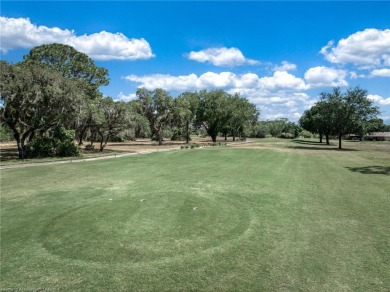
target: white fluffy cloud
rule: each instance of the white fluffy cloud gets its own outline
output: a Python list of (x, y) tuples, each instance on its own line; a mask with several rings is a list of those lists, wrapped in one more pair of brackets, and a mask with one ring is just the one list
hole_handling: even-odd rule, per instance
[(133, 82), (140, 83), (140, 87), (144, 87), (148, 89), (162, 88), (169, 91), (187, 91), (205, 89), (216, 89), (235, 90), (239, 92), (243, 91), (248, 92), (252, 90), (260, 90), (268, 92), (276, 92), (282, 90), (287, 90), (296, 91), (308, 89), (308, 87), (303, 80), (285, 71), (276, 71), (272, 76), (260, 77), (257, 75), (252, 73), (237, 75), (231, 72), (220, 72), (222, 73), (207, 72), (199, 76), (195, 74), (180, 76), (176, 76), (160, 74), (147, 75), (145, 76), (130, 75), (124, 78)]
[(122, 92), (120, 92), (117, 97), (117, 99), (125, 101), (129, 101), (134, 100), (137, 98), (135, 93), (132, 93), (127, 95)]
[(192, 51), (187, 54), (188, 59), (197, 61), (202, 63), (207, 62), (212, 64), (216, 66), (229, 67), (240, 66), (246, 64), (252, 65), (259, 64), (259, 62), (251, 59), (247, 59), (238, 48), (231, 48), (222, 47), (218, 48), (210, 48), (205, 50), (197, 51)]
[(297, 68), (298, 67), (294, 64), (287, 61), (282, 61), (281, 65), (278, 65), (274, 66), (274, 71), (287, 71), (296, 70)]
[(260, 83), (262, 87), (271, 91), (278, 90), (303, 90), (308, 89), (308, 87), (302, 79), (294, 76), (286, 71), (275, 71), (272, 77), (264, 77), (260, 79)]
[(354, 71), (350, 71), (349, 73), (350, 79), (364, 78), (368, 77), (366, 75), (362, 74), (358, 74), (358, 73)]
[(304, 109), (308, 108), (312, 105), (312, 101), (308, 95), (302, 91), (309, 89), (303, 80), (285, 71), (275, 71), (272, 76), (261, 77), (256, 74), (250, 73), (240, 75), (229, 72), (223, 72), (219, 73), (211, 72), (207, 72), (201, 75), (192, 74), (180, 76), (157, 74), (143, 76), (131, 75), (124, 78), (132, 82), (138, 83), (140, 87), (144, 87), (150, 90), (158, 88), (162, 88), (168, 91), (179, 93), (185, 91), (192, 91), (204, 89), (223, 89), (232, 94), (237, 93), (246, 98), (252, 103), (256, 104), (261, 111), (262, 119), (271, 119), (281, 117), (286, 117), (293, 121), (297, 120)]
[(144, 39), (130, 39), (121, 33), (112, 33), (104, 31), (88, 35), (77, 36), (75, 32), (67, 29), (61, 29), (57, 27), (53, 27), (39, 26), (32, 24), (28, 18), (14, 18), (0, 17), (0, 27), (1, 25), (0, 37), (1, 41), (0, 50), (4, 53), (17, 48), (31, 48), (39, 45), (53, 43), (60, 43), (69, 45), (93, 58), (97, 60), (127, 60), (148, 59), (154, 57), (149, 43)]
[(336, 44), (332, 41), (331, 41), (319, 51), (324, 55), (327, 60), (332, 63), (343, 64), (350, 63), (363, 68), (371, 68), (381, 66), (390, 66), (390, 29), (381, 30), (372, 28), (359, 31), (351, 35), (344, 39), (342, 39)]
[(376, 69), (371, 71), (371, 75), (374, 76), (386, 77), (390, 77), (390, 69), (386, 68), (381, 68), (383, 69)]
[(194, 74), (187, 75), (181, 76), (175, 76), (164, 74), (152, 74), (144, 76), (131, 75), (127, 76), (123, 79), (125, 79), (132, 82), (139, 83), (139, 87), (143, 87), (147, 89), (152, 90), (157, 88), (161, 88), (168, 91), (190, 91), (200, 89), (199, 83), (199, 78)]
[(367, 98), (379, 104), (380, 105), (387, 106), (385, 105), (390, 105), (390, 97), (386, 98), (383, 97), (378, 95), (368, 95)]
[(348, 82), (345, 79), (348, 73), (344, 70), (330, 68), (322, 66), (317, 66), (319, 67), (314, 67), (307, 70), (304, 75), (304, 79), (311, 88), (320, 87), (337, 87), (348, 86)]

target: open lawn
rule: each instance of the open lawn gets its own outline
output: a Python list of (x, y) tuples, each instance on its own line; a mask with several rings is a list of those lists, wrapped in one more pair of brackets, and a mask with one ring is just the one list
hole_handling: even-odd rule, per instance
[(292, 141), (269, 139), (233, 146), (173, 151), (95, 161), (1, 170), (1, 288), (40, 289), (72, 291), (186, 291), (195, 290), (218, 291), (390, 291), (390, 143), (344, 142), (345, 151), (338, 151), (335, 146), (320, 145), (313, 140), (298, 140)]

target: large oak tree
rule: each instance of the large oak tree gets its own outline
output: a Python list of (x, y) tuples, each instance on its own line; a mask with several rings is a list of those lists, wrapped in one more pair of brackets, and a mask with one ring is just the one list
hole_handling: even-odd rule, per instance
[(82, 85), (78, 80), (74, 80), (64, 77), (61, 73), (50, 70), (40, 64), (24, 63), (10, 64), (0, 61), (0, 69), (1, 121), (6, 124), (12, 131), (17, 144), (19, 156), (22, 160), (25, 156), (25, 143), (38, 133), (42, 133), (74, 117), (81, 100)]
[(153, 138), (157, 139), (160, 146), (162, 143), (163, 133), (164, 129), (169, 126), (173, 118), (174, 112), (173, 108), (174, 106), (174, 101), (172, 97), (165, 90), (161, 89), (152, 90), (148, 90), (144, 88), (141, 88), (137, 90), (136, 94), (138, 98), (136, 102), (139, 113), (145, 116), (149, 122), (150, 127)]

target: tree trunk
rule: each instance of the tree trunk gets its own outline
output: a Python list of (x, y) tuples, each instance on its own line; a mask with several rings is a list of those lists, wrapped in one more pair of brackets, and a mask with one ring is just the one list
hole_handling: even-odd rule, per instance
[(106, 139), (105, 139), (103, 148), (106, 147), (107, 144), (110, 137), (111, 137), (110, 133), (109, 135), (107, 135)]
[(86, 129), (82, 130), (84, 131), (80, 131), (79, 135), (78, 139), (79, 137), (79, 141), (78, 145), (81, 146), (83, 145), (83, 139)]
[(161, 133), (158, 133), (158, 145), (162, 145), (162, 137)]
[(100, 152), (102, 152), (104, 148), (104, 138), (103, 133), (102, 135), (99, 131), (100, 141), (100, 149), (99, 147)]
[(189, 122), (187, 119), (186, 126), (186, 144), (189, 144), (190, 137), (189, 128)]
[(14, 137), (17, 143), (18, 151), (18, 155), (19, 159), (24, 159), (25, 157), (25, 152), (24, 141), (23, 143), (19, 137), (19, 135), (14, 135)]
[(329, 138), (329, 134), (324, 135), (326, 136), (326, 144), (329, 145), (330, 145)]
[(224, 140), (227, 141), (227, 133), (224, 133)]
[(79, 141), (78, 145), (81, 146), (83, 145), (83, 142), (82, 135), (79, 136)]
[(322, 142), (323, 138), (323, 134), (321, 133), (319, 133), (319, 137), (320, 141), (318, 142), (322, 143), (323, 141)]
[(338, 149), (342, 149), (342, 135), (340, 132), (339, 137), (339, 145)]
[(14, 137), (17, 142), (18, 152), (19, 159), (24, 159), (26, 154), (25, 143), (26, 140), (28, 139), (32, 140), (29, 138), (32, 136), (34, 136), (35, 131), (32, 129), (29, 130), (20, 136), (20, 134), (14, 131)]
[(215, 144), (217, 140), (217, 135), (211, 135), (212, 140)]

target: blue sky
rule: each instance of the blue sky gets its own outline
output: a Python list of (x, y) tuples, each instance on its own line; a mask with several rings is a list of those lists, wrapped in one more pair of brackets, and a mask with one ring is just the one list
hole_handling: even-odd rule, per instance
[(47, 1), (39, 2), (1, 1), (1, 59), (17, 63), (33, 47), (44, 43), (57, 42), (69, 44), (93, 58), (97, 65), (107, 68), (110, 74), (110, 85), (101, 88), (103, 93), (116, 99), (134, 100), (137, 87), (152, 89), (159, 87), (168, 90), (174, 96), (184, 91), (193, 91), (203, 89), (223, 89), (231, 93), (238, 92), (255, 104), (261, 112), (261, 120), (286, 117), (294, 121), (317, 100), (318, 94), (338, 86), (344, 90), (359, 85), (368, 91), (368, 95), (382, 111), (381, 117), (390, 125), (390, 1), (376, 2), (294, 2), (236, 2), (232, 1), (198, 2), (179, 1), (139, 2), (71, 1), (63, 2)]

